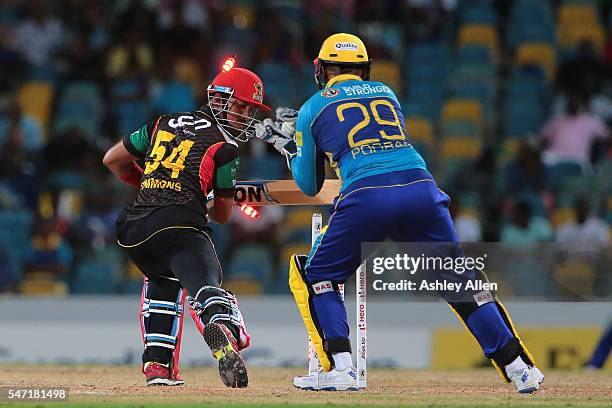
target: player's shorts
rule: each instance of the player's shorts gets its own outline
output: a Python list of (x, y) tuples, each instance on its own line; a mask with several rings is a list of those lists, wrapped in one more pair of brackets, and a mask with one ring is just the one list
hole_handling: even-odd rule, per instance
[(191, 222), (181, 214), (181, 209), (176, 207), (168, 207), (156, 211), (146, 217), (130, 221), (125, 221), (125, 212), (120, 213), (117, 220), (117, 231), (118, 243), (127, 253), (132, 262), (152, 281), (157, 281), (164, 278), (178, 279), (183, 287), (194, 293), (203, 286), (221, 286), (222, 278), (222, 270), (212, 242), (209, 228), (205, 227), (203, 223)]
[(361, 242), (381, 242), (387, 239), (397, 242), (457, 242), (457, 236), (448, 210), (449, 196), (438, 188), (431, 174), (427, 170), (413, 169), (368, 177), (354, 182), (335, 199), (328, 224), (313, 246), (307, 262), (306, 277), (312, 283), (324, 280), (330, 280), (341, 283), (347, 280), (356, 270), (361, 262)]

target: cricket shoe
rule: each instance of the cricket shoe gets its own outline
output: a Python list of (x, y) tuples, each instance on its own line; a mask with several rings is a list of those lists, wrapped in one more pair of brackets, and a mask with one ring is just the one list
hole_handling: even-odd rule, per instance
[(347, 367), (345, 370), (341, 371), (336, 370), (335, 368), (329, 372), (321, 370), (306, 376), (300, 376), (294, 377), (293, 384), (295, 387), (306, 390), (319, 391), (355, 391), (359, 390), (357, 379), (357, 375), (355, 369), (351, 367)]
[(544, 381), (545, 378), (544, 375), (537, 367), (533, 366), (532, 365), (531, 369), (534, 374), (538, 379), (538, 384), (540, 384), (541, 385)]
[(544, 381), (544, 377), (541, 371), (535, 367), (529, 367), (522, 370), (515, 371), (510, 378), (517, 388), (518, 393), (532, 393), (538, 390), (540, 385)]
[(172, 376), (171, 371), (168, 365), (163, 364), (155, 362), (147, 362), (144, 366), (144, 372), (146, 379), (147, 386), (154, 386), (158, 385), (165, 386), (171, 386), (182, 385), (184, 384), (184, 380), (178, 376), (174, 378)]
[(236, 388), (243, 388), (248, 386), (248, 377), (246, 365), (238, 351), (238, 347), (233, 335), (229, 329), (222, 324), (212, 323), (208, 323), (204, 328), (204, 340), (210, 348), (214, 358), (219, 362), (219, 373), (223, 382), (227, 387)]

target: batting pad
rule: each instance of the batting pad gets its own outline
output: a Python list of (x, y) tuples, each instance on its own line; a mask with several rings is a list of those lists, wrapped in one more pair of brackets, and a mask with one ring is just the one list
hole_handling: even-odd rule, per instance
[(290, 259), (289, 276), (289, 285), (308, 333), (313, 343), (322, 368), (326, 371), (330, 371), (332, 366), (329, 356), (324, 349), (322, 331), (315, 322), (317, 321), (315, 312), (313, 307), (311, 309), (310, 294), (304, 275), (303, 266), (306, 256), (294, 254)]

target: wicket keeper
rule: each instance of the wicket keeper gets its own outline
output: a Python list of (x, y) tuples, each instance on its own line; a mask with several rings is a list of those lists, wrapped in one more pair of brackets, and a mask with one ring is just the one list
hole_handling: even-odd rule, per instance
[[(293, 385), (308, 390), (357, 390), (357, 377), (352, 360), (346, 309), (337, 288), (356, 271), (361, 262), (361, 242), (381, 242), (388, 238), (397, 242), (457, 242), (457, 236), (448, 209), (449, 197), (438, 188), (423, 159), (410, 143), (400, 105), (393, 91), (383, 83), (369, 80), (371, 62), (363, 42), (352, 34), (338, 33), (325, 40), (314, 63), (315, 79), (319, 89), (301, 108), (298, 114), (287, 108), (277, 108), (277, 121), (267, 119), (256, 127), (256, 136), (270, 143), (286, 157), (294, 179), (304, 194), (315, 196), (321, 188), (324, 178), (324, 160), (328, 160), (342, 181), (341, 190), (333, 205), (329, 220), (308, 256), (294, 255), (290, 262), (290, 286), (307, 329), (314, 343), (323, 369), (313, 374), (294, 378)], [(538, 389), (544, 377), (520, 339), (504, 307), (493, 294), (472, 293), (460, 302), (446, 300), (481, 346), (483, 351), (506, 381), (515, 383), (519, 393), (531, 393)]]

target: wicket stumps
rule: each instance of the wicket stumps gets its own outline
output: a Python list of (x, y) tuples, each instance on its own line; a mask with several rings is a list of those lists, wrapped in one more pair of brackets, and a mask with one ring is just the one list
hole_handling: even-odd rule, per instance
[[(360, 265), (355, 274), (356, 316), (356, 324), (357, 354), (356, 365), (358, 388), (365, 388), (367, 385), (367, 322), (366, 318), (367, 298), (367, 280), (365, 264)], [(308, 349), (307, 354), (309, 375), (321, 369), (319, 360), (310, 335), (308, 341)], [(318, 213), (313, 213), (312, 218), (311, 243), (312, 247), (321, 233), (322, 225), (322, 214)], [(338, 288), (343, 301), (344, 299), (344, 284), (340, 284)]]

